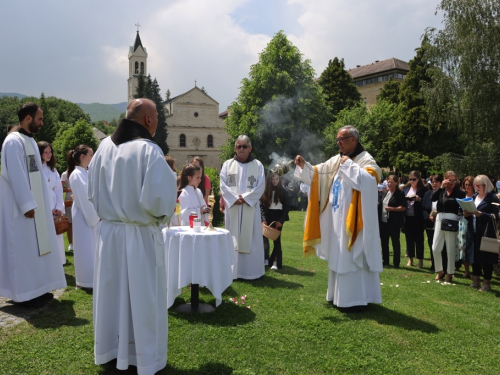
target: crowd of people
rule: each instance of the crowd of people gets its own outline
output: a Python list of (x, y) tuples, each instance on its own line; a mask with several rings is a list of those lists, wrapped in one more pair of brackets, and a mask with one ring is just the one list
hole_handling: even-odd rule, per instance
[[(499, 252), (490, 252), (481, 247), (483, 237), (497, 239), (497, 222), (499, 218), (499, 195), (495, 194), (493, 182), (486, 175), (467, 176), (460, 180), (454, 171), (447, 171), (443, 176), (438, 174), (430, 176), (427, 180), (422, 179), (418, 171), (413, 171), (408, 174), (407, 184), (398, 185), (402, 178), (391, 173), (384, 182), (378, 185), (379, 193), (378, 206), (380, 235), (384, 266), (389, 266), (389, 237), (393, 244), (393, 268), (399, 268), (401, 256), (400, 231), (405, 233), (407, 266), (413, 266), (415, 257), (418, 262), (416, 266), (423, 269), (424, 249), (424, 232), (426, 233), (428, 246), (430, 250), (431, 270), (437, 272), (436, 280), (451, 282), (456, 270), (464, 266), (463, 278), (473, 278), (470, 286), (481, 291), (491, 291), (491, 280), (494, 268), (500, 271), (499, 265), (500, 261)], [(475, 205), (467, 210), (462, 208), (458, 201), (468, 199)], [(479, 280), (483, 276), (483, 285)]]
[[(41, 307), (53, 298), (52, 290), (67, 287), (63, 267), (66, 261), (63, 237), (55, 232), (54, 219), (66, 214), (71, 224), (67, 239), (74, 254), (76, 288), (93, 289), (94, 349), (95, 364), (102, 364), (116, 359), (116, 367), (123, 370), (134, 364), (140, 374), (153, 374), (166, 366), (168, 319), (166, 297), (166, 272), (161, 229), (167, 225), (189, 225), (189, 215), (194, 212), (208, 226), (210, 180), (205, 174), (203, 159), (195, 156), (177, 175), (174, 158), (164, 155), (152, 140), (158, 124), (156, 105), (148, 99), (135, 99), (128, 105), (126, 115), (112, 135), (103, 140), (96, 152), (83, 143), (67, 153), (67, 169), (60, 177), (55, 168), (56, 162), (52, 146), (46, 142), (34, 143), (33, 136), (43, 125), (43, 109), (33, 103), (26, 103), (18, 112), (20, 124), (9, 133), (2, 147), (2, 165), (0, 187), (0, 294), (25, 307)], [(358, 131), (352, 125), (339, 129), (336, 141), (341, 154), (314, 166), (297, 154), (295, 173), (286, 179), (273, 169), (266, 174), (263, 164), (253, 157), (251, 139), (245, 135), (237, 136), (234, 148), (235, 156), (223, 163), (220, 174), (221, 208), (225, 215), (225, 227), (232, 236), (236, 253), (233, 268), (233, 279), (253, 280), (263, 278), (266, 265), (275, 271), (283, 267), (281, 235), (274, 239), (272, 253), (269, 239), (262, 234), (265, 227), (281, 232), (291, 209), (306, 210), (303, 248), (305, 256), (315, 254), (328, 263), (329, 273), (326, 299), (345, 312), (362, 312), (371, 303), (382, 303), (379, 274), (389, 263), (389, 238), (392, 242), (394, 267), (399, 268), (401, 260), (400, 230), (405, 233), (407, 266), (423, 267), (425, 229), (431, 251), (432, 267), (439, 278), (451, 282), (456, 260), (461, 260), (474, 288), (489, 292), (494, 263), (498, 262), (498, 254), (486, 253), (481, 245), (483, 237), (496, 238), (499, 201), (487, 176), (464, 177), (461, 188), (455, 172), (449, 171), (443, 176), (435, 175), (425, 182), (418, 171), (410, 171), (406, 185), (399, 187), (400, 177), (391, 174), (379, 187), (378, 207), (374, 204), (382, 173), (374, 159), (361, 145)], [(461, 210), (455, 198), (472, 199), (475, 209)], [(178, 223), (171, 221), (179, 205)]]

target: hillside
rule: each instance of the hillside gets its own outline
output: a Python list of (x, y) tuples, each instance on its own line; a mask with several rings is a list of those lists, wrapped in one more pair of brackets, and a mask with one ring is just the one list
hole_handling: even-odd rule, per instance
[[(92, 122), (103, 120), (109, 122), (114, 119), (118, 120), (121, 113), (126, 112), (127, 102), (122, 102), (115, 104), (108, 104), (94, 103), (88, 104), (80, 103), (76, 103), (84, 112), (90, 116)], [(27, 96), (22, 94), (16, 93), (6, 93), (0, 92), (0, 97), (6, 96), (9, 97), (13, 97), (17, 96), (20, 100), (21, 99)]]
[(85, 113), (89, 114), (92, 122), (103, 120), (109, 122), (114, 119), (118, 120), (121, 113), (125, 112), (127, 104), (126, 102), (116, 104), (112, 104), (90, 103), (92, 104), (77, 103), (82, 109)]
[(0, 97), (6, 96), (9, 97), (13, 97), (17, 96), (20, 99), (25, 97), (27, 96), (22, 94), (16, 93), (1, 93), (0, 91)]

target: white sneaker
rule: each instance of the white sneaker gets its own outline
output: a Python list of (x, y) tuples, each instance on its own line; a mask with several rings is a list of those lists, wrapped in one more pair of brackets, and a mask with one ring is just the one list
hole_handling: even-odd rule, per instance
[(73, 245), (71, 244), (69, 244), (68, 249), (68, 251), (73, 251)]
[(278, 262), (274, 262), (271, 268), (271, 270), (278, 270), (277, 263)]
[(268, 261), (266, 258), (264, 264), (266, 266), (268, 266)]

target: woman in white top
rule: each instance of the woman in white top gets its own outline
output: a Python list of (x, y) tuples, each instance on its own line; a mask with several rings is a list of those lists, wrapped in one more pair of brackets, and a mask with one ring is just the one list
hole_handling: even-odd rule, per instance
[(93, 288), (96, 228), (100, 220), (92, 204), (87, 198), (87, 189), (88, 179), (87, 168), (93, 156), (93, 150), (89, 147), (85, 145), (80, 145), (72, 151), (68, 158), (68, 173), (70, 185), (73, 193), (74, 201), (72, 207), (72, 215), (74, 231), (73, 236), (73, 245), (76, 283), (76, 287)]
[[(46, 181), (52, 198), (50, 204), (53, 216), (61, 216), (64, 209), (63, 194), (62, 187), (59, 175), (55, 168), (56, 162), (52, 147), (48, 142), (41, 141), (37, 143), (43, 165), (42, 166), (42, 176)], [(58, 250), (61, 257), (62, 264), (66, 263), (63, 233), (57, 236)]]
[(189, 217), (192, 211), (196, 211), (198, 216), (201, 220), (202, 224), (208, 225), (208, 221), (205, 214), (210, 212), (210, 209), (206, 206), (204, 198), (201, 191), (197, 186), (200, 184), (202, 175), (201, 168), (198, 166), (190, 164), (184, 167), (181, 173), (180, 184), (180, 188), (182, 191), (179, 197), (181, 208), (181, 225), (189, 225)]

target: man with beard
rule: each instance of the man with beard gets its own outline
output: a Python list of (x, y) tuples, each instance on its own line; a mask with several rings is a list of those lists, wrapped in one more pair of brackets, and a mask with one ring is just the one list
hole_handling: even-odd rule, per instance
[(38, 148), (33, 138), (33, 133), (37, 133), (43, 125), (43, 111), (36, 103), (25, 103), (18, 113), (19, 129), (8, 134), (2, 146), (2, 154), (0, 184), (0, 295), (9, 298), (25, 307), (39, 308), (54, 297), (50, 290), (66, 287), (66, 282), (59, 254), (52, 214), (49, 203), (52, 199), (45, 181), (42, 177), (42, 163)]

